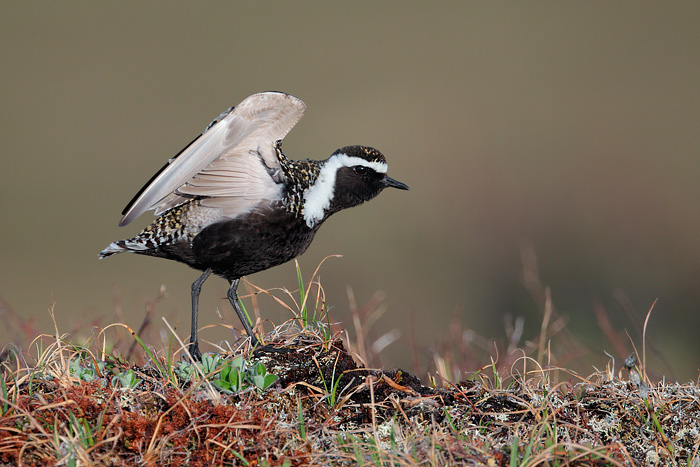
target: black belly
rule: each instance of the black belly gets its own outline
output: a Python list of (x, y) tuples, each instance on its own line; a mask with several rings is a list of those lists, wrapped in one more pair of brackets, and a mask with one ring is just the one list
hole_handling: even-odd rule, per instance
[(232, 280), (282, 264), (302, 254), (309, 246), (317, 229), (309, 229), (302, 219), (293, 217), (286, 213), (283, 215), (267, 212), (255, 212), (237, 219), (216, 223), (205, 228), (194, 238), (190, 266), (203, 270), (210, 268), (216, 274)]

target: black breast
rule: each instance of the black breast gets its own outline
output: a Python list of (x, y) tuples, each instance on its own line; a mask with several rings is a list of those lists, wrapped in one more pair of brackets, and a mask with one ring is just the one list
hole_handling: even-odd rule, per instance
[(302, 254), (309, 246), (318, 228), (310, 229), (303, 220), (282, 209), (267, 209), (262, 211), (255, 211), (235, 219), (220, 222), (206, 227), (194, 238), (192, 246), (193, 256), (191, 265), (198, 269), (211, 268), (214, 273), (231, 280), (270, 268), (288, 261)]

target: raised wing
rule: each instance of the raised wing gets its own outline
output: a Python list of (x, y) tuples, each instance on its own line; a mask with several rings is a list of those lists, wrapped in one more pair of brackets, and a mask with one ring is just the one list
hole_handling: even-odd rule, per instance
[(288, 94), (276, 92), (265, 92), (250, 96), (229, 112), (223, 114), (189, 145), (167, 163), (139, 192), (123, 211), (120, 226), (126, 225), (147, 210), (156, 209), (157, 214), (184, 201), (187, 197), (196, 196), (212, 197), (204, 201), (210, 206), (239, 205), (239, 209), (255, 203), (277, 188), (270, 173), (281, 170), (274, 148), (275, 141), (282, 140), (305, 113), (305, 104), (299, 99)]

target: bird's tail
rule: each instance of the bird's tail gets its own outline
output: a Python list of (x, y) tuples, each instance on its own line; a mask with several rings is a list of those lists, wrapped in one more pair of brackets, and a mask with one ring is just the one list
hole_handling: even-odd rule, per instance
[(99, 260), (118, 253), (127, 252), (142, 252), (150, 249), (148, 245), (134, 241), (135, 239), (129, 240), (122, 240), (110, 243), (98, 256)]

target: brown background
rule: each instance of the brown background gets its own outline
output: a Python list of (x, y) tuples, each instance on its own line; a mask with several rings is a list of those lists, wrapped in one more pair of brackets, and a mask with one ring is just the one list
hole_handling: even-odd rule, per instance
[[(126, 321), (135, 328), (140, 323), (146, 301), (165, 283), (169, 295), (157, 308), (157, 326), (165, 315), (185, 338), (189, 324), (189, 285), (198, 273), (175, 263), (127, 255), (100, 262), (95, 255), (110, 241), (130, 236), (150, 221), (147, 214), (123, 230), (116, 226), (122, 208), (149, 177), (221, 111), (254, 92), (273, 89), (292, 93), (308, 103), (307, 115), (285, 141), (285, 152), (292, 158), (326, 158), (335, 148), (349, 144), (375, 145), (387, 155), (392, 176), (410, 185), (412, 192), (386, 192), (371, 204), (340, 214), (326, 224), (300, 265), (307, 276), (327, 254), (344, 254), (323, 266), (322, 277), (335, 319), (350, 325), (346, 287), (351, 286), (360, 304), (382, 289), (389, 308), (374, 328), (377, 335), (397, 327), (404, 336), (384, 352), (386, 366), (407, 366), (410, 325), (420, 346), (429, 346), (454, 320), (488, 338), (503, 336), (505, 315), (525, 317), (524, 340), (536, 337), (542, 315), (523, 284), (522, 252), (535, 252), (543, 284), (551, 286), (554, 305), (590, 353), (569, 365), (585, 373), (604, 366), (611, 348), (596, 325), (594, 305), (602, 304), (620, 333), (641, 324), (624, 311), (625, 306), (643, 316), (657, 297), (648, 335), (668, 362), (656, 361), (654, 371), (684, 380), (697, 378), (700, 351), (700, 184), (700, 8), (696, 3), (594, 2), (432, 3), (422, 2), (180, 3), (4, 2), (0, 22), (2, 169), (0, 173), (0, 294), (5, 306), (46, 332), (53, 332), (47, 310), (53, 298), (60, 328), (78, 342), (88, 337), (90, 321), (114, 322), (113, 287), (119, 288)], [(215, 307), (229, 314), (223, 280), (211, 279), (203, 289), (202, 324), (216, 323)], [(261, 287), (295, 287), (294, 265), (290, 264), (251, 277)], [(279, 322), (288, 317), (272, 302), (265, 302), (264, 316)], [(17, 335), (3, 331), (2, 342), (17, 341)]]

